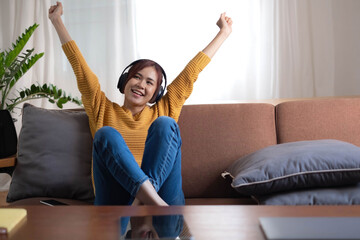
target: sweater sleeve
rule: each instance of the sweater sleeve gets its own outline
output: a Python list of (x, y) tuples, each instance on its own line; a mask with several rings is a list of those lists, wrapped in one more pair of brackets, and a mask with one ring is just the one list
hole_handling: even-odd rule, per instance
[(78, 89), (80, 91), (83, 104), (89, 118), (90, 126), (91, 128), (95, 127), (102, 102), (106, 101), (105, 94), (101, 90), (99, 82), (97, 77), (91, 70), (85, 60), (78, 47), (76, 43), (72, 40), (62, 45), (63, 50), (69, 61), (72, 67), (77, 80)]
[(205, 53), (199, 52), (186, 66), (184, 69), (174, 80), (167, 88), (167, 92), (164, 97), (160, 100), (158, 104), (159, 110), (160, 115), (164, 115), (169, 116), (173, 118), (177, 121), (181, 111), (183, 105), (192, 92), (194, 83), (197, 79), (199, 74), (207, 65), (211, 60)]

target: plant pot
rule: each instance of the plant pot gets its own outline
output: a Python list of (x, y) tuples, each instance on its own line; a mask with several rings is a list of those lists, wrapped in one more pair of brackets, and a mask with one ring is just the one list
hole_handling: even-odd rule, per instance
[(17, 135), (14, 123), (10, 113), (8, 110), (0, 110), (0, 158), (5, 158), (13, 155), (16, 154), (17, 150)]

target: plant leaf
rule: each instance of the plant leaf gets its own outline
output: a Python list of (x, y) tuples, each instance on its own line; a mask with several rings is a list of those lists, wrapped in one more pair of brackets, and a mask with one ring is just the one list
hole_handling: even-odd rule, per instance
[(18, 37), (15, 44), (13, 44), (13, 50), (12, 50), (9, 52), (8, 53), (5, 60), (5, 64), (8, 68), (10, 66), (19, 54), (24, 47), (35, 30), (39, 25), (35, 23), (27, 29), (25, 31), (22, 35)]
[(57, 106), (60, 108), (64, 107), (63, 106), (63, 104), (67, 103), (69, 101), (65, 98), (60, 98), (57, 102)]
[(36, 23), (27, 29), (18, 38), (15, 43), (12, 44), (12, 49), (7, 50), (0, 52), (0, 88), (1, 92), (0, 109), (7, 109), (11, 112), (18, 104), (32, 99), (47, 98), (52, 103), (56, 103), (58, 107), (62, 108), (64, 104), (70, 101), (82, 106), (82, 102), (76, 98), (72, 98), (70, 94), (67, 98), (65, 91), (58, 89), (54, 84), (43, 84), (42, 86), (38, 84), (33, 84), (29, 87), (16, 92), (19, 93), (12, 98), (7, 98), (10, 91), (21, 77), (45, 54), (42, 53), (32, 55), (35, 49), (26, 49), (20, 56), (20, 53), (35, 30), (39, 26)]
[(25, 58), (24, 64), (21, 64), (21, 71), (17, 72), (20, 73), (16, 75), (15, 78), (17, 80), (25, 74), (37, 61), (38, 60), (45, 54), (43, 53), (39, 53), (41, 54), (36, 54), (34, 55), (30, 58)]

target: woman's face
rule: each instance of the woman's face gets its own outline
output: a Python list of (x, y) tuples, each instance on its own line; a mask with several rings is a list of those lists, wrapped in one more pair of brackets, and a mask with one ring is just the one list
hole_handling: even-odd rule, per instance
[(159, 237), (152, 223), (152, 216), (146, 216), (142, 217), (132, 217), (130, 218), (131, 226), (131, 238), (136, 239), (159, 239)]
[(145, 106), (152, 98), (157, 88), (157, 82), (158, 76), (155, 67), (151, 66), (143, 68), (139, 71), (130, 79), (128, 81), (124, 88), (125, 100), (124, 105), (128, 108)]

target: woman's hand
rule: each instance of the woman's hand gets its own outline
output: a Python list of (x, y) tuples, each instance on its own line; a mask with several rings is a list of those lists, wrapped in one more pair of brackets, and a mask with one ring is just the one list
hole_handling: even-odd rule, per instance
[(56, 5), (52, 5), (49, 9), (49, 13), (48, 16), (51, 21), (52, 21), (61, 17), (63, 13), (63, 7), (61, 2), (57, 2)]
[(228, 37), (231, 34), (232, 30), (232, 23), (233, 23), (231, 18), (226, 16), (226, 13), (222, 13), (218, 21), (217, 20), (217, 25), (220, 29), (220, 30), (213, 40), (205, 47), (203, 51), (208, 57), (212, 58), (223, 43)]
[(61, 17), (63, 13), (63, 7), (61, 2), (57, 2), (56, 5), (51, 6), (49, 9), (48, 16), (55, 28), (57, 32), (61, 43), (64, 44), (72, 40), (61, 18)]
[(219, 19), (216, 24), (220, 28), (220, 32), (224, 32), (227, 36), (231, 34), (232, 30), (232, 23), (233, 23), (231, 18), (226, 16), (226, 13), (222, 13)]

